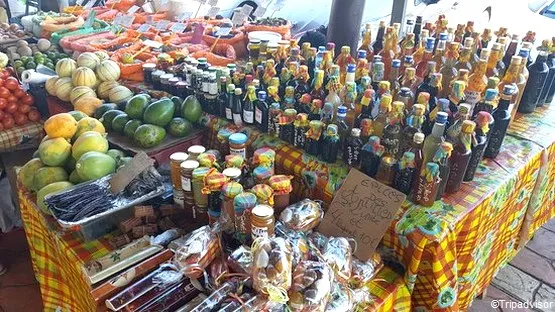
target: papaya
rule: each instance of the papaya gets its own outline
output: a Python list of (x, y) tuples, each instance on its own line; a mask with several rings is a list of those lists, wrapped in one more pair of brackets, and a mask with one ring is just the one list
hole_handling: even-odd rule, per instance
[(87, 115), (81, 111), (77, 110), (68, 112), (78, 123), (82, 118), (87, 117)]
[(142, 147), (147, 148), (153, 147), (161, 143), (164, 138), (165, 138), (166, 134), (166, 130), (162, 127), (150, 124), (143, 124), (137, 128), (134, 135), (134, 139), (137, 144)]
[(58, 137), (42, 142), (39, 146), (39, 156), (41, 160), (45, 165), (52, 166), (60, 166), (64, 164), (67, 160), (71, 154), (71, 145), (65, 138)]
[(183, 103), (184, 102), (182, 98), (177, 96), (173, 96), (172, 95), (171, 100), (174, 104), (174, 117), (182, 117), (182, 113)]
[(105, 129), (103, 124), (98, 120), (94, 118), (90, 117), (85, 117), (78, 122), (76, 132), (73, 138), (74, 141), (82, 134), (85, 132), (90, 131), (98, 132), (100, 134), (105, 134)]
[(109, 110), (105, 112), (100, 120), (103, 124), (106, 130), (111, 130), (112, 122), (115, 117), (120, 114), (123, 114), (124, 112), (120, 110), (115, 109), (113, 110)]
[(115, 172), (116, 166), (116, 161), (111, 157), (103, 153), (95, 151), (91, 151), (82, 155), (77, 162), (76, 167), (76, 171), (80, 178), (84, 181), (95, 180)]
[(47, 185), (40, 189), (37, 194), (37, 204), (43, 213), (49, 215), (51, 214), (44, 200), (47, 195), (53, 194), (57, 193), (74, 185), (73, 183), (65, 181), (58, 181), (60, 182), (55, 182)]
[(97, 108), (94, 114), (94, 118), (99, 119), (103, 116), (103, 114), (109, 110), (116, 110), (118, 109), (118, 105), (114, 103), (104, 103)]
[(78, 174), (76, 170), (73, 170), (69, 176), (69, 182), (74, 183), (72, 184), (77, 184), (81, 183), (81, 179)]
[(124, 127), (124, 135), (129, 138), (133, 139), (134, 138), (134, 134), (136, 130), (139, 126), (143, 124), (141, 120), (137, 119), (132, 119), (127, 122)]
[(23, 185), (28, 189), (33, 189), (33, 179), (35, 174), (40, 168), (44, 167), (44, 165), (40, 160), (39, 158), (34, 158), (30, 160), (20, 169), (20, 170), (18, 174), (20, 180)]
[(58, 167), (43, 167), (38, 169), (35, 174), (33, 178), (33, 186), (32, 191), (38, 191), (47, 185), (55, 182), (64, 181), (68, 181), (68, 175), (64, 168)]
[(64, 164), (64, 169), (66, 169), (66, 172), (71, 172), (75, 169), (76, 159), (72, 157), (69, 157), (65, 165)]
[(125, 113), (132, 119), (141, 119), (143, 116), (145, 110), (150, 102), (150, 97), (146, 94), (137, 94), (127, 101), (125, 108)]
[(197, 123), (202, 115), (202, 108), (199, 101), (198, 100), (195, 95), (191, 95), (187, 97), (183, 103), (182, 110), (182, 117), (186, 119), (190, 122), (194, 124)]
[(72, 150), (72, 156), (78, 161), (83, 154), (91, 151), (95, 151), (103, 153), (106, 153), (109, 147), (107, 139), (102, 135), (97, 132), (93, 131), (87, 131), (79, 136), (73, 145)]
[(163, 98), (154, 102), (147, 106), (144, 112), (143, 117), (143, 121), (146, 123), (152, 124), (157, 126), (164, 127), (170, 122), (173, 117), (175, 108), (173, 102), (167, 98)]
[(103, 101), (97, 98), (93, 97), (82, 97), (78, 99), (77, 99), (74, 104), (74, 108), (78, 111), (82, 112), (87, 116), (94, 116), (94, 114), (97, 108), (98, 108), (102, 105)]
[(71, 114), (67, 113), (61, 113), (52, 116), (47, 119), (44, 124), (44, 128), (47, 135), (51, 138), (60, 138), (71, 139), (75, 133), (77, 129), (77, 122)]
[(125, 157), (125, 155), (122, 151), (115, 149), (111, 149), (107, 151), (106, 154), (111, 157), (118, 163), (122, 157)]
[(184, 137), (188, 135), (193, 127), (191, 123), (185, 119), (180, 117), (174, 117), (170, 122), (168, 126), (168, 131), (172, 136), (179, 137)]
[(130, 117), (125, 113), (121, 114), (120, 114), (115, 117), (112, 122), (112, 130), (120, 134), (123, 134), (124, 132), (124, 128), (126, 124), (130, 119)]

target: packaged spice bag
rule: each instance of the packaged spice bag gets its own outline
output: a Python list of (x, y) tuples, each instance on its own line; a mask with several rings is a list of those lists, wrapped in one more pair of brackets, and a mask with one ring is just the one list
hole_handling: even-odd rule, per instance
[(221, 249), (219, 239), (215, 232), (208, 226), (204, 226), (190, 233), (183, 239), (183, 243), (177, 248), (175, 253), (174, 262), (188, 277), (196, 279), (201, 277), (205, 269), (219, 254)]
[(324, 213), (319, 202), (308, 199), (304, 199), (285, 208), (280, 215), (280, 219), (288, 229), (299, 231), (307, 232), (315, 228), (319, 224), (323, 217)]
[(233, 279), (224, 283), (191, 311), (192, 312), (208, 312), (217, 310), (216, 308), (231, 294), (240, 295), (242, 292), (244, 280), (240, 279)]
[(233, 272), (241, 273), (245, 273), (249, 275), (252, 275), (253, 256), (250, 248), (244, 246), (240, 246), (228, 256), (228, 260), (227, 262), (229, 266)]
[(284, 296), (286, 299), (286, 294), (291, 285), (292, 261), (292, 253), (290, 243), (283, 238), (279, 237), (273, 238), (261, 238), (254, 241), (252, 246), (253, 260), (253, 287), (257, 292), (268, 295), (274, 299), (271, 300), (279, 303)]
[(305, 233), (290, 230), (285, 227), (282, 222), (277, 222), (275, 226), (275, 232), (277, 236), (287, 239), (290, 243), (292, 250), (293, 267), (295, 267), (300, 261), (309, 259), (309, 245)]
[(293, 276), (293, 283), (289, 292), (289, 300), (288, 305), (291, 310), (297, 312), (324, 312), (330, 296), (331, 288), (334, 277), (332, 269), (327, 263), (318, 261), (306, 260), (300, 262), (295, 269)]
[(354, 307), (354, 300), (352, 290), (342, 284), (335, 281), (332, 286), (332, 290), (330, 298), (325, 310), (325, 312), (337, 312), (352, 311)]
[(353, 251), (351, 247), (350, 242), (348, 239), (341, 237), (330, 237), (322, 252), (325, 260), (329, 264), (336, 274), (336, 276), (340, 281), (344, 282), (348, 282), (351, 276), (351, 265), (353, 257), (352, 255)]
[(363, 286), (373, 278), (374, 278), (379, 271), (383, 268), (384, 264), (379, 253), (374, 253), (371, 259), (363, 262), (356, 258), (356, 257), (352, 259), (351, 268), (351, 277), (349, 281), (349, 286), (353, 288), (359, 288)]

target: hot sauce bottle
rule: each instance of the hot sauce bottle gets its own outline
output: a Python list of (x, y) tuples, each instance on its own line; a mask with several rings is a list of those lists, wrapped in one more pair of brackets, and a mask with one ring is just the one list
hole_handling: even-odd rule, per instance
[(482, 59), (476, 63), (474, 71), (469, 77), (467, 86), (465, 89), (465, 99), (466, 103), (470, 104), (472, 108), (480, 101), (481, 95), (485, 89), (487, 84), (486, 69), (487, 71), (487, 61)]
[(490, 123), (493, 123), (493, 118), (489, 112), (482, 111), (477, 114), (477, 116), (475, 120), (476, 126), (474, 138), (472, 141), (472, 151), (470, 160), (466, 171), (464, 177), (463, 181), (472, 181), (474, 177), (476, 171), (483, 157), (487, 144), (489, 137), (488, 138)]
[(418, 181), (414, 194), (414, 199), (417, 204), (424, 206), (429, 207), (433, 205), (437, 197), (438, 188), (440, 179), (439, 174), (439, 167), (437, 163), (429, 162), (423, 169), (418, 177)]
[(305, 151), (309, 154), (314, 156), (318, 156), (321, 150), (320, 145), (320, 139), (324, 125), (323, 121), (317, 120), (313, 120), (309, 122), (309, 128), (305, 134), (306, 138), (305, 147)]
[(363, 145), (362, 141), (360, 137), (361, 133), (361, 129), (356, 128), (351, 129), (351, 133), (350, 137), (346, 139), (345, 145), (342, 156), (343, 156), (343, 160), (347, 165), (352, 166), (358, 166), (360, 162), (361, 154), (361, 150)]
[(295, 120), (293, 123), (294, 127), (293, 144), (296, 147), (301, 149), (305, 147), (306, 137), (306, 133), (309, 127), (308, 115), (305, 113), (298, 113)]
[(455, 119), (446, 132), (446, 136), (448, 141), (454, 144), (458, 141), (459, 135), (461, 131), (464, 121), (470, 119), (470, 105), (463, 103), (459, 105), (458, 111), (455, 115)]
[(384, 145), (386, 154), (394, 158), (395, 158), (399, 151), (401, 138), (402, 123), (404, 118), (404, 103), (396, 101), (397, 102), (393, 102), (393, 110), (390, 118), (388, 124), (384, 127), (382, 139), (382, 144)]
[(422, 125), (424, 124), (425, 119), (424, 112), (425, 114), (425, 109), (424, 105), (420, 104), (415, 104), (412, 108), (410, 115), (406, 119), (404, 128), (401, 133), (401, 137), (399, 151), (398, 149), (397, 157), (400, 157), (411, 147), (415, 133), (421, 132)]
[(454, 145), (450, 161), (450, 173), (445, 188), (445, 193), (454, 193), (459, 190), (472, 155), (472, 143), (474, 130), (476, 125), (473, 121), (465, 120), (462, 125), (458, 140)]
[(360, 113), (356, 118), (354, 125), (356, 127), (360, 127), (360, 123), (362, 119), (371, 118), (371, 111), (372, 105), (371, 105), (375, 94), (374, 90), (370, 89), (366, 89), (366, 91), (364, 91), (364, 95), (361, 100), (360, 103)]
[(452, 144), (448, 142), (442, 142), (436, 152), (432, 159), (432, 161), (438, 164), (440, 173), (440, 180), (437, 193), (436, 200), (440, 200), (444, 193), (445, 187), (447, 183), (449, 177), (450, 171), (450, 159), (453, 148)]
[(391, 111), (392, 97), (391, 95), (384, 95), (381, 99), (379, 108), (379, 112), (374, 120), (372, 125), (373, 129), (373, 135), (380, 137), (382, 136), (384, 127), (386, 126), (389, 120), (389, 115)]
[(491, 130), (490, 139), (484, 155), (489, 158), (495, 158), (499, 152), (506, 134), (507, 129), (510, 122), (511, 115), (508, 110), (512, 97), (515, 87), (512, 85), (506, 85), (501, 96), (498, 106), (493, 113), (495, 124)]
[(366, 144), (362, 147), (361, 156), (361, 171), (372, 178), (376, 176), (381, 157), (384, 151), (384, 147), (380, 143), (380, 138), (376, 136), (371, 136)]
[(413, 185), (413, 180), (416, 172), (415, 157), (414, 153), (410, 152), (405, 152), (401, 158), (397, 165), (397, 171), (396, 176), (394, 182), (394, 187), (401, 192), (407, 195), (409, 194)]
[(329, 124), (327, 128), (323, 135), (323, 139), (321, 147), (321, 157), (323, 161), (330, 163), (334, 163), (336, 162), (341, 143), (340, 142), (340, 138), (338, 128), (336, 124)]

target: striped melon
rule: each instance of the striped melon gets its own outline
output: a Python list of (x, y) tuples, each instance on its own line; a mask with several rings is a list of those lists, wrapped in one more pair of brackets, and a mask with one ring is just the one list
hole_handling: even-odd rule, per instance
[(70, 99), (70, 95), (71, 91), (74, 87), (72, 83), (71, 78), (67, 77), (62, 77), (57, 80), (54, 86), (56, 90), (56, 95), (60, 100), (65, 101), (69, 101)]
[(55, 70), (58, 76), (61, 77), (71, 77), (73, 71), (77, 68), (77, 64), (73, 59), (69, 58), (63, 58), (58, 61), (56, 65)]
[(56, 96), (56, 89), (55, 85), (59, 78), (56, 76), (49, 78), (45, 83), (45, 87), (49, 95)]
[(110, 91), (114, 88), (121, 85), (116, 81), (106, 81), (100, 83), (97, 88), (97, 94), (99, 98), (107, 100), (109, 97)]
[(97, 81), (96, 76), (93, 70), (87, 67), (79, 67), (73, 72), (72, 77), (72, 82), (74, 86), (86, 86), (92, 88), (96, 87), (96, 83)]
[(96, 98), (97, 96), (94, 90), (89, 87), (83, 86), (77, 86), (71, 90), (70, 96), (70, 100), (73, 105), (81, 98), (86, 97), (92, 97)]
[(95, 71), (98, 78), (102, 81), (116, 81), (119, 79), (121, 71), (120, 70), (119, 65), (115, 62), (111, 60), (105, 60), (100, 63), (97, 67)]
[(101, 63), (102, 61), (110, 59), (110, 58), (107, 52), (103, 51), (97, 51), (93, 53), (98, 57), (98, 58)]
[(120, 103), (125, 102), (130, 99), (133, 95), (133, 92), (126, 87), (124, 86), (118, 86), (113, 88), (110, 92), (109, 97), (110, 102), (116, 103)]
[(77, 59), (77, 65), (80, 67), (86, 67), (90, 69), (94, 70), (99, 63), (100, 63), (100, 59), (99, 58), (95, 53), (91, 52), (83, 52), (85, 53), (81, 53)]

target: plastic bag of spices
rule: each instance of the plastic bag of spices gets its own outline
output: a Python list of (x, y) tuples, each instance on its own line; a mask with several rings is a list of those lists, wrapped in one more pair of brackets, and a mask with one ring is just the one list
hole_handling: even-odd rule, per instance
[(353, 288), (358, 288), (362, 287), (373, 278), (374, 278), (379, 271), (383, 268), (384, 264), (379, 253), (374, 253), (371, 259), (364, 262), (356, 258), (356, 257), (352, 259), (351, 268), (351, 277), (349, 281), (349, 286)]
[(341, 237), (330, 237), (322, 252), (324, 257), (324, 258), (334, 271), (337, 279), (343, 282), (348, 282), (351, 276), (351, 265), (353, 257), (352, 256), (353, 250), (351, 247), (349, 239)]
[(309, 199), (304, 199), (285, 208), (280, 215), (280, 220), (290, 229), (298, 231), (307, 232), (315, 228), (319, 224), (323, 217), (324, 213), (320, 203)]
[(207, 312), (214, 311), (224, 301), (226, 297), (231, 294), (235, 294), (239, 295), (242, 293), (244, 282), (244, 280), (238, 279), (233, 279), (224, 283), (209, 296), (193, 309), (191, 312)]
[(275, 226), (275, 232), (277, 236), (285, 238), (289, 241), (292, 248), (293, 267), (295, 267), (300, 261), (309, 259), (309, 245), (305, 233), (290, 230), (285, 227), (282, 222), (277, 222)]
[(324, 312), (330, 296), (331, 288), (334, 277), (331, 267), (326, 262), (306, 260), (300, 262), (296, 267), (293, 276), (293, 283), (289, 292), (289, 300), (288, 304), (292, 311), (297, 312)]
[(253, 288), (258, 292), (269, 296), (272, 301), (285, 303), (287, 300), (287, 291), (291, 285), (292, 263), (292, 253), (290, 244), (286, 239), (279, 237), (273, 238), (260, 238), (254, 241), (252, 245), (253, 261)]
[[(237, 312), (254, 311), (255, 308), (259, 312), (284, 312), (288, 311), (287, 309), (287, 305), (280, 303), (274, 302), (270, 300), (266, 296), (262, 295), (258, 295), (253, 297), (249, 300), (245, 302), (243, 306), (234, 310), (233, 312)], [(220, 310), (219, 312), (224, 312)]]
[(250, 247), (240, 246), (229, 255), (227, 262), (232, 271), (238, 273), (245, 273), (249, 275), (252, 275), (253, 256)]
[(182, 244), (175, 250), (174, 263), (190, 278), (199, 279), (203, 274), (204, 270), (219, 254), (221, 249), (219, 239), (215, 232), (208, 226), (204, 226), (188, 234), (184, 239)]
[(325, 310), (325, 312), (337, 312), (352, 311), (354, 307), (354, 302), (353, 293), (351, 289), (340, 283), (334, 282), (332, 286), (332, 290), (330, 298)]

